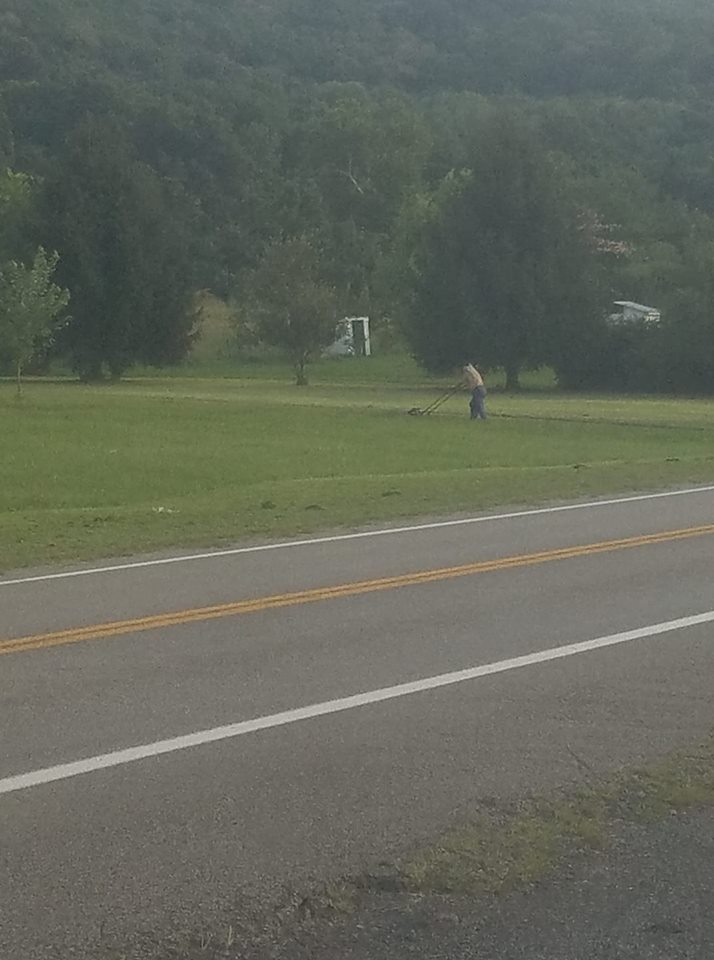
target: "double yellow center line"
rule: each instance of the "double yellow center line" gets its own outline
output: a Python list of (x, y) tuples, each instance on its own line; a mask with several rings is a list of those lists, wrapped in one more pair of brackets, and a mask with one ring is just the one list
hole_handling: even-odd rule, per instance
[(361, 595), (514, 568), (518, 568), (656, 544), (688, 539), (714, 534), (713, 524), (623, 539), (611, 540), (447, 567), (383, 578), (347, 583), (329, 587), (322, 587), (240, 601), (82, 627), (0, 641), (0, 655), (22, 652), (87, 641), (237, 616), (280, 608)]

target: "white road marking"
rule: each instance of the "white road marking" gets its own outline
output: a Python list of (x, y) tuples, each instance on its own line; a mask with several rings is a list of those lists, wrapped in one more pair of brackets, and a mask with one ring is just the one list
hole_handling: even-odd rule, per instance
[(518, 657), (383, 688), (232, 724), (159, 741), (5, 778), (0, 780), (0, 794), (7, 794), (119, 766), (216, 742), (238, 738), (244, 735), (367, 706), (522, 668), (578, 655), (704, 624), (714, 622), (714, 610), (708, 612), (568, 645), (548, 649)]
[(24, 584), (65, 579), (204, 560), (299, 547), (314, 546), (332, 543), (439, 529), (587, 509), (682, 496), (714, 492), (714, 485), (701, 487), (577, 503), (498, 514), (480, 516), (322, 537), (288, 541), (211, 551), (201, 553), (142, 561), (133, 561), (119, 564), (10, 579), (0, 580), (0, 588)]

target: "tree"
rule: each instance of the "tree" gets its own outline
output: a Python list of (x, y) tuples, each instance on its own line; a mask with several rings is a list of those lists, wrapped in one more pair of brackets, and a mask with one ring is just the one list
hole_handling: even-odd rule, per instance
[(4, 352), (13, 362), (16, 373), (17, 391), (20, 396), (23, 369), (37, 351), (48, 343), (57, 328), (58, 319), (69, 302), (69, 294), (54, 283), (52, 279), (58, 259), (56, 254), (49, 255), (41, 247), (36, 254), (32, 266), (26, 266), (16, 261), (9, 261), (0, 272), (0, 344)]
[(662, 295), (663, 317), (659, 340), (660, 350), (648, 357), (649, 389), (677, 390), (688, 393), (714, 393), (714, 237), (702, 238), (693, 229), (691, 237), (682, 245), (680, 267)]
[(431, 145), (427, 125), (411, 103), (395, 94), (375, 94), (358, 84), (325, 88), (286, 141), (285, 156), (290, 167), (291, 187), (295, 197), (294, 211), (281, 210), (286, 233), (319, 232), (324, 273), (338, 293), (341, 309), (348, 313), (371, 313), (375, 307), (374, 284), (376, 269), (383, 259), (391, 232), (406, 199), (418, 189)]
[(138, 361), (156, 365), (182, 360), (190, 344), (193, 320), (189, 307), (193, 286), (187, 207), (181, 195), (137, 159), (121, 126), (110, 121), (89, 120), (71, 135), (63, 157), (46, 186), (44, 208), (47, 235), (61, 254), (58, 277), (72, 291), (73, 316), (62, 336), (60, 347), (69, 354), (82, 380), (97, 380), (107, 373), (118, 379), (131, 363)]
[(21, 256), (26, 252), (28, 228), (32, 213), (34, 190), (31, 177), (8, 169), (0, 172), (0, 266), (13, 257)]
[(267, 343), (285, 350), (295, 370), (297, 386), (307, 385), (306, 367), (319, 351), (333, 340), (335, 333), (337, 299), (335, 290), (323, 280), (319, 252), (307, 237), (296, 237), (277, 242), (270, 246), (256, 269), (246, 282), (250, 311), (255, 319), (259, 336)]
[(558, 180), (557, 171), (534, 136), (520, 124), (502, 116), (486, 125), (470, 170), (448, 179), (434, 201), (424, 224), (413, 261), (413, 288), (406, 332), (418, 360), (429, 369), (446, 369), (473, 358), (485, 365), (505, 368), (508, 389), (518, 389), (521, 369), (550, 361), (562, 338), (572, 336), (592, 319), (598, 293), (593, 271), (593, 257), (579, 227), (576, 210)]

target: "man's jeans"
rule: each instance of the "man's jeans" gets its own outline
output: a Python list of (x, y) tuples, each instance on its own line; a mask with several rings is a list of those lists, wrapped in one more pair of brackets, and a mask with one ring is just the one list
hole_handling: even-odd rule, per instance
[(471, 419), (481, 419), (485, 420), (487, 417), (485, 405), (486, 392), (483, 387), (477, 387), (472, 391), (470, 403)]

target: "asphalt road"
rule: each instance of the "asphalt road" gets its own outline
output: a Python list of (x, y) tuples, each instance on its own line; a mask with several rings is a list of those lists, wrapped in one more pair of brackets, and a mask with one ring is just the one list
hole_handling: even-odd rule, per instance
[[(99, 933), (118, 939), (196, 927), (309, 877), (340, 875), (427, 838), (467, 815), (471, 804), (486, 797), (514, 797), (657, 756), (706, 736), (714, 726), (714, 488), (684, 494), (486, 518), (475, 521), (281, 546), (95, 571), (34, 571), (0, 579), (0, 958), (93, 957)], [(497, 663), (499, 672), (414, 692), (399, 685)], [(540, 652), (607, 637), (618, 643), (540, 662)], [(305, 718), (289, 712), (354, 696), (368, 694), (361, 703), (346, 702)], [(630, 638), (622, 633), (685, 619), (674, 628)], [(248, 722), (267, 716), (273, 726), (253, 731)], [(116, 751), (146, 747), (142, 760)], [(165, 742), (199, 732), (194, 741)], [(373, 692), (400, 687), (380, 700)]]

